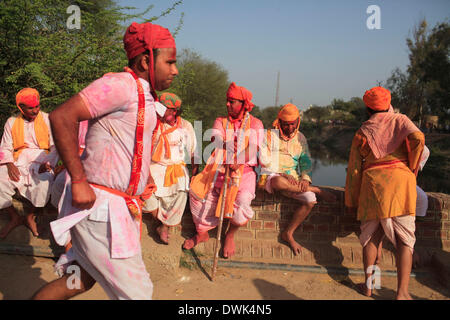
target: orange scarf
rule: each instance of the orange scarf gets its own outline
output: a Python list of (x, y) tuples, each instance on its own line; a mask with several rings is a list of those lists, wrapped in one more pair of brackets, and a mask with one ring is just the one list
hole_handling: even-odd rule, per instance
[[(227, 151), (224, 149), (216, 148), (211, 155), (203, 171), (192, 178), (190, 188), (195, 197), (203, 201), (207, 195), (214, 187), (215, 181), (217, 177), (217, 171), (224, 173), (225, 169), (224, 163), (227, 163), (226, 155)], [(242, 176), (243, 175), (244, 165), (242, 164), (237, 171), (233, 172), (225, 178), (223, 187), (222, 186), (216, 210), (216, 216), (219, 218), (222, 204), (222, 199), (225, 195), (224, 216), (226, 218), (232, 218), (233, 214), (233, 207), (237, 194)], [(244, 152), (247, 148), (249, 144), (249, 134), (251, 119), (251, 115), (247, 112), (241, 124), (241, 131), (239, 137), (240, 141), (245, 140), (242, 142), (237, 144), (241, 146), (241, 152)], [(222, 122), (226, 135), (225, 141), (229, 141), (232, 139), (229, 133), (234, 132), (234, 126), (227, 118), (223, 118)], [(227, 194), (223, 195), (225, 182), (227, 185)], [(235, 152), (232, 157), (236, 159), (237, 152)]]
[(177, 117), (176, 124), (172, 127), (165, 131), (162, 130), (164, 125), (159, 119), (158, 122), (157, 127), (153, 134), (152, 145), (154, 145), (156, 141), (156, 134), (160, 129), (161, 134), (152, 157), (152, 161), (157, 162), (161, 161), (163, 150), (165, 151), (165, 158), (171, 158), (170, 145), (167, 136), (169, 134), (180, 128), (181, 128), (181, 117)]
[[(13, 152), (14, 161), (17, 161), (18, 157), (23, 150), (29, 146), (25, 143), (24, 132), (24, 119), (21, 113), (16, 119), (12, 127), (12, 134), (14, 153)], [(34, 121), (34, 128), (37, 141), (40, 149), (46, 150), (48, 154), (50, 146), (50, 138), (49, 131), (48, 127), (45, 122), (43, 116), (40, 111)]]

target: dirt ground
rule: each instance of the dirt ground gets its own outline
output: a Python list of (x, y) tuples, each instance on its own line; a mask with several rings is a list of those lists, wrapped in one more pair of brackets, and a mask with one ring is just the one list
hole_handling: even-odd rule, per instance
[[(316, 273), (228, 268), (219, 267), (215, 281), (211, 282), (205, 273), (210, 273), (210, 267), (205, 266), (204, 270), (197, 267), (191, 269), (184, 267), (168, 268), (160, 263), (146, 259), (146, 264), (154, 285), (153, 299), (160, 300), (288, 300), (296, 299), (315, 300), (387, 300), (395, 298), (396, 282), (396, 277), (390, 276), (384, 276), (381, 280), (381, 289), (377, 290), (371, 298), (360, 295), (355, 289), (355, 284), (363, 281), (363, 275), (351, 275), (347, 278), (340, 276)], [(47, 258), (17, 255), (0, 254), (0, 299), (6, 300), (29, 299), (35, 291), (45, 284), (57, 278), (53, 271), (54, 260)], [(412, 278), (410, 284), (410, 292), (413, 299), (430, 300), (450, 300), (449, 290), (442, 286), (432, 274), (428, 277)], [(109, 298), (97, 283), (90, 291), (76, 297), (77, 300), (103, 300)]]

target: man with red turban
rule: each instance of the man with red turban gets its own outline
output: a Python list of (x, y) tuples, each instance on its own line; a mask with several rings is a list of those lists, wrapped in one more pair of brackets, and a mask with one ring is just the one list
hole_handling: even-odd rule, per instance
[(369, 267), (374, 266), (377, 256), (377, 249), (385, 234), (396, 249), (398, 283), (397, 292), (397, 299), (411, 299), (408, 289), (415, 238), (416, 188), (416, 176), (424, 147), (424, 135), (405, 115), (394, 113), (391, 104), (391, 96), (390, 91), (382, 87), (375, 87), (365, 92), (363, 99), (370, 117), (355, 134), (352, 144), (348, 163), (345, 193), (345, 204), (349, 211), (357, 211), (357, 220), (361, 221), (361, 228), (360, 241), (363, 248), (363, 258), (366, 283), (360, 285), (361, 293), (370, 297), (372, 290), (372, 273)]
[[(249, 114), (253, 107), (252, 94), (248, 89), (238, 86), (233, 81), (227, 92), (227, 106), (228, 116), (216, 118), (213, 127), (213, 141), (215, 148), (202, 172), (192, 178), (190, 189), (190, 206), (197, 233), (194, 237), (185, 241), (183, 245), (183, 249), (191, 249), (199, 243), (209, 240), (208, 231), (216, 227), (219, 222), (220, 211), (224, 209), (224, 218), (229, 219), (230, 223), (226, 236), (222, 255), (227, 259), (235, 254), (234, 234), (240, 227), (244, 225), (253, 217), (254, 213), (251, 207), (251, 202), (255, 196), (256, 178), (255, 167), (257, 163), (257, 150), (262, 143), (264, 128), (262, 122)], [(224, 186), (227, 182), (227, 191), (224, 195)], [(229, 172), (226, 178), (225, 172)], [(222, 209), (222, 198), (224, 203)]]
[[(147, 22), (140, 24), (133, 22), (127, 29), (123, 40), (129, 63), (123, 72), (107, 74), (92, 83), (51, 113), (50, 118), (56, 146), (69, 176), (59, 206), (60, 212), (59, 219), (51, 223), (52, 232), (57, 243), (64, 246), (72, 242), (72, 247), (56, 267), (67, 266), (74, 262), (81, 270), (81, 287), (72, 289), (65, 286), (70, 275), (66, 274), (35, 293), (34, 299), (68, 298), (90, 289), (95, 282), (99, 283), (111, 299), (152, 299), (153, 286), (143, 261), (140, 243), (143, 204), (152, 194), (156, 188), (150, 171), (152, 135), (157, 123), (157, 110), (163, 115), (165, 110), (154, 105), (157, 98), (156, 92), (167, 89), (177, 74), (175, 42), (168, 29)], [(90, 120), (85, 139), (85, 149), (80, 159), (79, 153), (78, 134), (79, 121)]]
[(281, 238), (289, 244), (295, 255), (299, 254), (301, 250), (301, 246), (294, 238), (294, 232), (309, 214), (316, 203), (316, 193), (322, 197), (332, 201), (335, 200), (333, 195), (316, 187), (310, 185), (312, 181), (310, 175), (312, 168), (309, 150), (306, 138), (299, 130), (301, 118), (300, 112), (296, 106), (289, 103), (281, 108), (276, 119), (273, 123), (274, 130), (267, 131), (267, 137), (261, 156), (261, 175), (258, 185), (263, 188), (269, 193), (273, 193), (278, 190), (284, 196), (295, 199), (301, 204), (294, 213), (290, 222), (286, 229), (281, 234)]
[(157, 188), (156, 192), (147, 200), (143, 209), (146, 212), (150, 212), (154, 217), (160, 221), (161, 225), (156, 229), (162, 243), (169, 244), (169, 229), (180, 224), (185, 208), (188, 197), (189, 183), (189, 174), (186, 164), (188, 158), (192, 166), (192, 174), (196, 176), (198, 169), (198, 164), (195, 163), (194, 158), (197, 144), (195, 133), (191, 123), (180, 116), (181, 112), (181, 99), (173, 93), (166, 92), (160, 95), (159, 102), (167, 108), (164, 116), (158, 119), (158, 123), (153, 135), (152, 161), (150, 168), (153, 177)]
[[(38, 91), (32, 88), (23, 88), (16, 96), (16, 105), (21, 114), (9, 118), (5, 125), (0, 147), (3, 151), (4, 157), (0, 161), (0, 209), (6, 208), (11, 220), (0, 232), (0, 239), (4, 238), (17, 226), (24, 224), (31, 230), (34, 236), (39, 236), (35, 219), (35, 209), (44, 207), (49, 200), (53, 177), (51, 169), (55, 164), (56, 158), (56, 150), (54, 146), (47, 113), (40, 111), (40, 97)], [(32, 211), (26, 215), (25, 219), (19, 216), (12, 204), (12, 199), (16, 189), (22, 196), (30, 201), (34, 207)]]

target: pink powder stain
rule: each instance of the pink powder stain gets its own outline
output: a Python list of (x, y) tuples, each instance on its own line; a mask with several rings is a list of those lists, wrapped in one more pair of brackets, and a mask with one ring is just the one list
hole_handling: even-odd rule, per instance
[(114, 275), (115, 269), (114, 271), (114, 267), (111, 262), (108, 256), (104, 256), (103, 259), (103, 261), (108, 270), (111, 275)]

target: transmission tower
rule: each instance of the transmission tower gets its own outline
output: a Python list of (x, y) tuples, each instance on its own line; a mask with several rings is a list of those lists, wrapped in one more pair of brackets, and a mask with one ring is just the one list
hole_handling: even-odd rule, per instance
[(279, 99), (279, 85), (280, 77), (280, 73), (278, 70), (277, 77), (277, 83), (276, 90), (275, 105), (273, 106), (278, 107)]

